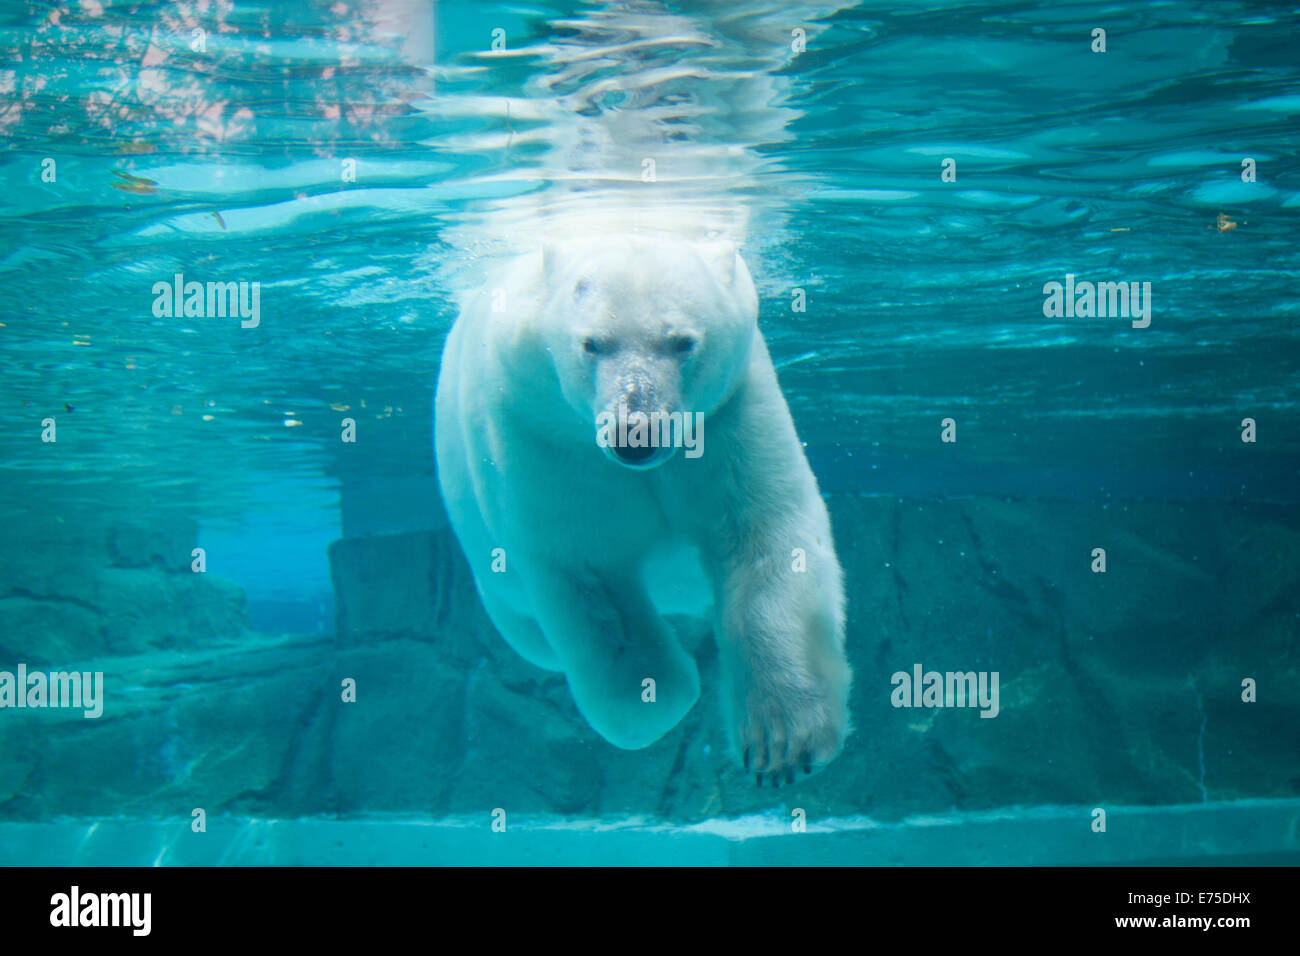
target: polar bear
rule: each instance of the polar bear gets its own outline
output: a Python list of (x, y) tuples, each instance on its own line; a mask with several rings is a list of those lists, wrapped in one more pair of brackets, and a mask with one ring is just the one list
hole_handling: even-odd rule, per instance
[[(497, 630), (520, 655), (540, 667), (562, 671), (581, 715), (609, 742), (624, 749), (644, 748), (678, 724), (700, 693), (697, 668), (662, 615), (671, 590), (665, 571), (693, 570), (708, 596), (722, 664), (722, 704), (736, 760), (776, 786), (833, 759), (848, 732), (849, 669), (844, 650), (845, 612), (842, 573), (832, 542), (830, 521), (757, 326), (757, 297), (751, 275), (733, 243), (618, 233), (560, 240), (512, 260), (466, 300), (445, 344), (437, 390), (435, 436), (439, 480), (450, 520), (472, 570), (480, 597)], [(688, 447), (646, 443), (646, 420), (670, 424), (659, 433)], [(632, 428), (607, 427), (621, 415)]]

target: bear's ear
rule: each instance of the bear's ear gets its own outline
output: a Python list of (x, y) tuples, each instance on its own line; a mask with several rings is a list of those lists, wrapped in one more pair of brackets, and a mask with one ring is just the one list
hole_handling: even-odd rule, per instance
[(733, 282), (735, 274), (735, 267), (738, 251), (735, 243), (727, 240), (718, 239), (704, 242), (699, 244), (700, 254), (712, 274), (716, 276), (724, 286), (730, 286)]

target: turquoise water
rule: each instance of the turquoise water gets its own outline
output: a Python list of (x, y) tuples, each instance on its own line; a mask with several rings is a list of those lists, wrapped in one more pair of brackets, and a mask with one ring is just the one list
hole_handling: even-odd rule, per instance
[[(1239, 823), (1195, 850), (1145, 830), (1119, 850), (1063, 852), (1059, 862), (1293, 853), (1300, 782), (1300, 457), (1296, 123), (1300, 113), (1299, 14), (1276, 3), (1069, 4), (757, 4), (9, 3), (0, 8), (0, 214), (4, 391), (0, 414), (0, 665), (103, 670), (108, 691), (102, 720), (0, 709), (0, 821), (84, 831), (89, 820), (292, 819), (484, 820), (498, 807), (524, 818), (693, 825), (717, 819), (879, 820), (1070, 807), (1087, 834), (1096, 807), (1284, 806), (1247, 837)], [(729, 760), (709, 681), (714, 655), (708, 634), (697, 635), (705, 693), (686, 723), (646, 751), (617, 752), (584, 726), (559, 679), (521, 663), (489, 628), (445, 525), (430, 444), (433, 384), (458, 297), (494, 258), (533, 248), (548, 222), (613, 210), (629, 217), (690, 216), (738, 240), (759, 288), (761, 327), (831, 514), (848, 588), (855, 733), (839, 760), (790, 791), (759, 791)], [(941, 670), (1000, 669), (1003, 715), (891, 709), (889, 676), (918, 662)], [(1078, 281), (1151, 283), (1149, 326), (1121, 317), (1045, 316), (1043, 285)], [(186, 280), (259, 283), (259, 319), (156, 315), (155, 283)], [(984, 862), (1051, 861), (1041, 832), (1012, 816)], [(876, 860), (861, 841), (818, 838), (816, 858), (829, 862)], [(889, 862), (945, 862), (929, 836), (909, 856), (906, 827), (890, 837)], [(1093, 547), (1108, 549), (1106, 576), (1090, 571)], [(345, 677), (358, 680), (357, 704), (338, 699)], [(340, 442), (343, 417), (357, 422), (358, 443)], [(191, 573), (194, 547), (205, 550), (206, 576)], [(958, 442), (939, 440), (951, 416)]]

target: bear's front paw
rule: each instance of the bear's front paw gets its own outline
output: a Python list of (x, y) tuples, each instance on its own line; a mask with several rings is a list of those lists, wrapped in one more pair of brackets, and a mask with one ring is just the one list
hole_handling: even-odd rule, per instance
[(846, 709), (839, 693), (832, 686), (805, 686), (797, 688), (764, 689), (752, 688), (746, 695), (744, 712), (739, 717), (738, 748), (745, 771), (755, 771), (757, 784), (760, 788), (766, 775), (774, 787), (793, 782), (797, 771), (807, 774), (830, 761), (838, 754), (847, 733)]

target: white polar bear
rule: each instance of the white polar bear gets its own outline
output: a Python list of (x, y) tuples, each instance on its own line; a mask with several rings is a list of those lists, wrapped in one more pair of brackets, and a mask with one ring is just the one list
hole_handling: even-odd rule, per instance
[[(645, 748), (677, 724), (698, 698), (699, 674), (661, 614), (669, 594), (662, 569), (682, 569), (680, 554), (689, 553), (709, 592), (720, 646), (729, 740), (742, 763), (777, 784), (834, 758), (848, 730), (843, 585), (828, 518), (757, 325), (757, 297), (751, 277), (733, 244), (610, 233), (556, 243), (512, 261), (465, 303), (445, 345), (437, 391), (435, 436), (439, 477), (448, 513), (474, 575), (483, 604), (500, 633), (519, 654), (540, 667), (564, 671), (576, 705), (592, 727), (616, 747)], [(597, 416), (623, 407), (634, 425), (636, 413), (698, 413), (704, 422), (694, 450), (652, 447), (598, 444)]]

